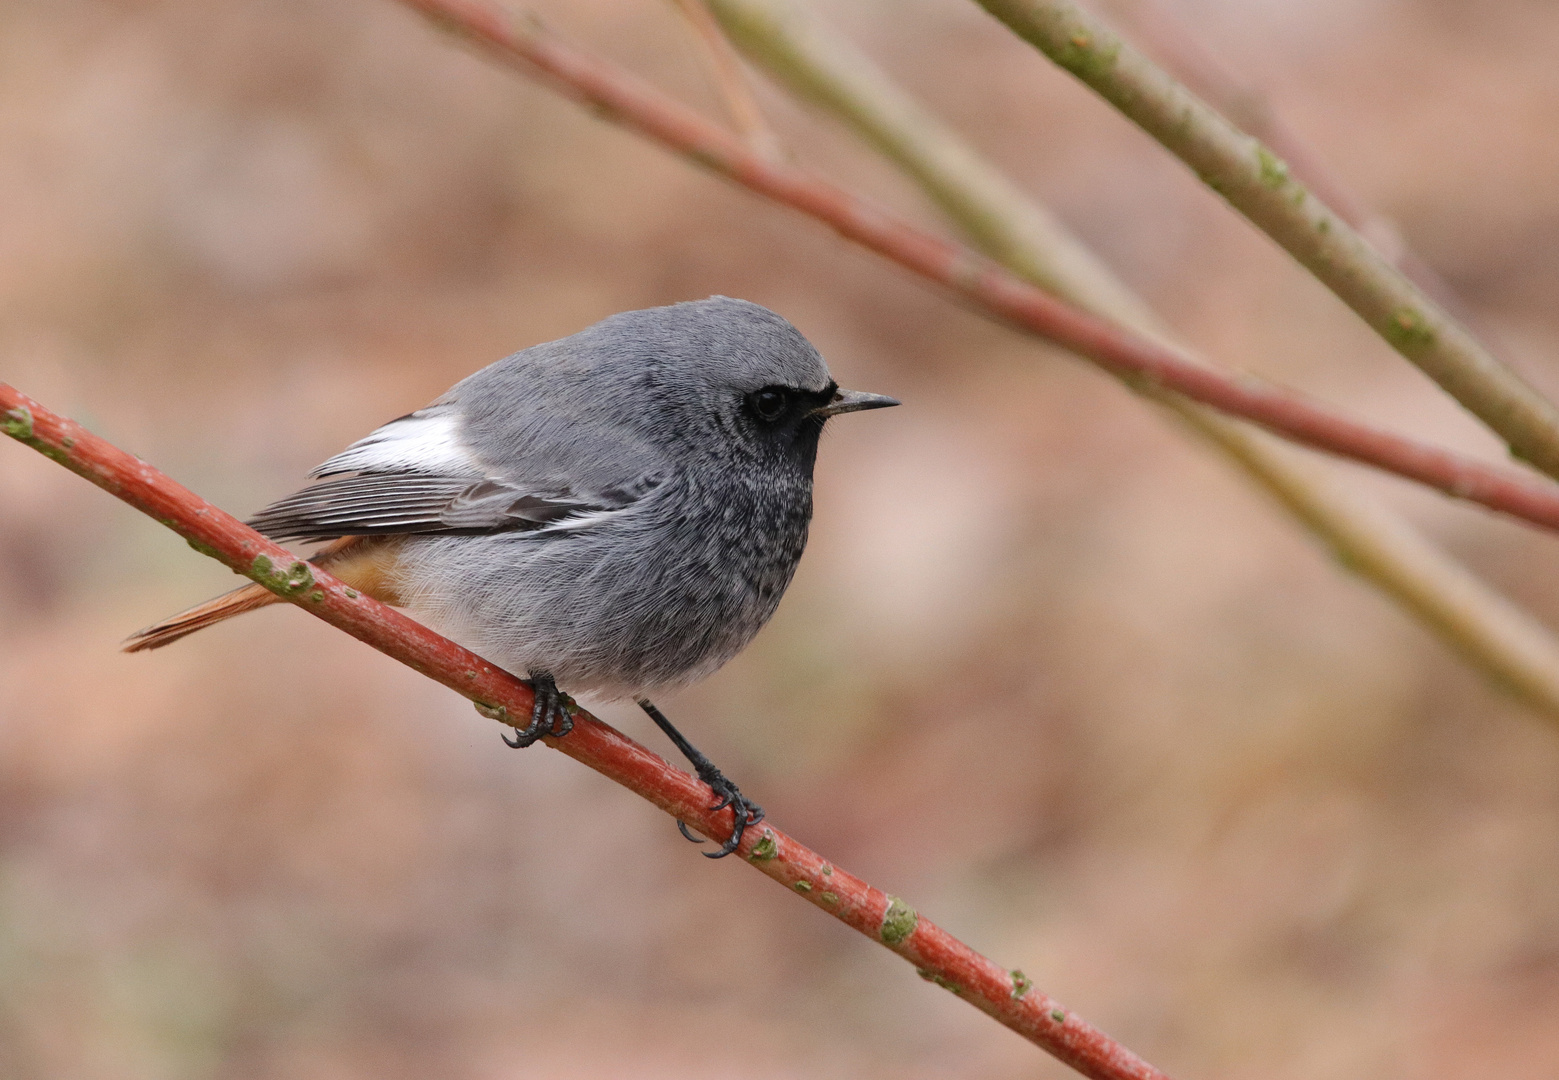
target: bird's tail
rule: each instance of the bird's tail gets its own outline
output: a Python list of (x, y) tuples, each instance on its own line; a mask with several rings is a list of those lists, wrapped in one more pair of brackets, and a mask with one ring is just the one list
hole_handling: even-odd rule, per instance
[[(393, 577), (397, 544), (393, 538), (346, 536), (333, 541), (308, 559), (310, 563), (328, 570), (347, 584), (383, 602), (398, 605), (403, 602), (396, 591)], [(281, 598), (260, 585), (252, 582), (132, 634), (120, 645), (124, 652), (137, 652), (157, 649), (228, 618), (281, 602)]]
[(250, 583), (154, 624), (131, 635), (121, 645), (122, 651), (132, 653), (160, 648), (197, 631), (234, 616), (280, 602), (280, 598), (259, 584)]

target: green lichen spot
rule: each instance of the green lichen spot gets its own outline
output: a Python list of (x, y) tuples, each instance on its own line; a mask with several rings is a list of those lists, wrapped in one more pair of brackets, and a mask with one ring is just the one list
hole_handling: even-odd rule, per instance
[(460, 38), (464, 38), (469, 34), (466, 27), (454, 18), (439, 11), (430, 11), (427, 18), (435, 30)]
[(71, 437), (67, 436), (62, 438), (61, 443), (62, 448), (66, 450), (73, 449), (77, 442)]
[(1052, 1010), (1049, 1014), (1051, 1020), (1059, 1024), (1064, 1024), (1068, 1014), (1063, 1010), (1058, 1008)]
[(747, 856), (748, 860), (754, 864), (772, 860), (777, 856), (777, 845), (772, 831), (765, 829), (762, 837), (755, 843)]
[(0, 426), (8, 436), (21, 440), (30, 440), (34, 435), (33, 416), (29, 408), (25, 406), (19, 406), (4, 413), (4, 422)]
[(1091, 83), (1109, 74), (1117, 60), (1120, 46), (1118, 41), (1107, 40), (1101, 44), (1085, 31), (1079, 31), (1074, 33), (1051, 54), (1054, 61), (1084, 80)]
[(821, 869), (822, 876), (832, 876), (834, 869), (830, 864), (824, 863)]
[(489, 719), (496, 720), (503, 723), (509, 723), (509, 717), (506, 707), (500, 704), (496, 706), (473, 700), (473, 706), (478, 713)]
[(1330, 217), (1322, 217), (1315, 226), (1316, 230), (1319, 234), (1324, 236), (1329, 234), (1332, 227), (1332, 223)]
[(316, 590), (309, 594), (309, 599), (313, 602), (317, 603), (325, 601), (326, 595), (322, 590)]
[(350, 599), (356, 599), (360, 597), (358, 591), (349, 587), (344, 590), (345, 596)]
[(955, 994), (961, 994), (961, 986), (930, 968), (917, 968), (916, 972), (920, 977), (941, 987)]
[(813, 888), (812, 883), (804, 880), (800, 880), (794, 883), (794, 888), (798, 891), (805, 893), (811, 892)]
[(1405, 353), (1418, 353), (1430, 347), (1435, 342), (1435, 334), (1421, 313), (1412, 307), (1405, 306), (1394, 311), (1386, 322), (1385, 331), (1392, 344)]
[(918, 914), (899, 898), (890, 896), (888, 906), (879, 933), (880, 938), (885, 944), (896, 945), (902, 942), (912, 934), (918, 922)]
[[(686, 151), (687, 155), (695, 163), (715, 172), (725, 172), (729, 166), (726, 157), (713, 147), (693, 146)], [(603, 119), (609, 122), (615, 122), (617, 115), (615, 111), (606, 108), (592, 109)]]
[(836, 893), (829, 891), (820, 892), (820, 900), (826, 904), (833, 905), (838, 903), (839, 898)]
[(251, 567), (251, 576), (272, 592), (284, 597), (296, 596), (303, 593), (314, 585), (312, 572), (307, 563), (299, 561), (294, 562), (284, 570), (276, 567), (270, 558), (262, 554), (255, 557)]
[(221, 558), (219, 552), (212, 546), (202, 541), (192, 538), (187, 538), (187, 542), (190, 547), (197, 552), (212, 558)]
[(1013, 987), (1011, 993), (1012, 998), (1021, 999), (1032, 989), (1033, 983), (1021, 970), (1013, 969), (1010, 974)]
[(1350, 552), (1341, 548), (1329, 547), (1326, 552), (1338, 566), (1345, 571), (1357, 574), (1363, 574), (1365, 569), (1364, 564)]
[(1257, 144), (1257, 156), (1260, 182), (1267, 188), (1275, 190), (1281, 188), (1288, 180), (1288, 167), (1265, 146)]

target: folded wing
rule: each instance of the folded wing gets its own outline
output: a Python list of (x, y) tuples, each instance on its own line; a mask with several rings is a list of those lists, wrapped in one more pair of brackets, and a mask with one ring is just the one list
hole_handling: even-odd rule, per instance
[(325, 480), (273, 503), (247, 522), (250, 526), (276, 540), (318, 541), (353, 535), (372, 535), (559, 530), (577, 528), (600, 520), (600, 516), (625, 509), (658, 485), (658, 477), (649, 473), (629, 483), (598, 491), (579, 491), (567, 483), (538, 484), (492, 476), (456, 436), (453, 417), (448, 409), (436, 405), (385, 425), (313, 471)]

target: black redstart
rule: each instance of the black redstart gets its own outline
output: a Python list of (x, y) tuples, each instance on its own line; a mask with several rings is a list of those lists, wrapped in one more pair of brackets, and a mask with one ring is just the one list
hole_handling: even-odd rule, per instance
[[(567, 691), (611, 698), (633, 696), (679, 746), (736, 817), (732, 838), (714, 855), (729, 853), (761, 812), (678, 734), (643, 694), (705, 677), (740, 651), (772, 615), (802, 555), (812, 511), (812, 474), (821, 431), (831, 415), (898, 404), (892, 398), (838, 389), (816, 349), (783, 317), (748, 301), (716, 298), (617, 314), (569, 337), (523, 350), (464, 379), (431, 405), (384, 425), (313, 471), (319, 482), (267, 507), (248, 523), (276, 540), (331, 541), (310, 560), (370, 596), (401, 606), (497, 665), (528, 678), (536, 689), (536, 709), (511, 745), (526, 746), (545, 734), (565, 735), (572, 726)], [(156, 648), (224, 619), (280, 601), (259, 584), (250, 584), (134, 634), (124, 645), (128, 652)]]

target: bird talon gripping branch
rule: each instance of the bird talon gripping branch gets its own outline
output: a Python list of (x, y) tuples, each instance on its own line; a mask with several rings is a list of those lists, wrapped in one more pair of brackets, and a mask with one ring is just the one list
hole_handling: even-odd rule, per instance
[[(782, 316), (744, 300), (716, 298), (618, 314), (570, 337), (525, 349), (464, 379), (430, 405), (384, 425), (314, 470), (316, 483), (267, 507), (248, 523), (274, 540), (328, 541), (307, 561), (384, 603), (404, 607), (501, 668), (530, 678), (536, 697), (529, 723), (503, 741), (515, 748), (572, 730), (571, 699), (558, 689), (613, 698), (689, 683), (714, 671), (741, 650), (772, 615), (802, 555), (811, 514), (813, 465), (824, 424), (832, 416), (898, 404), (892, 398), (839, 389), (817, 351)], [(155, 648), (234, 615), (285, 599), (255, 582), (131, 636), (127, 651)], [(730, 854), (762, 812), (640, 698), (733, 816), (733, 835), (712, 857)], [(313, 580), (308, 564), (297, 563), (297, 580)]]
[(716, 809), (731, 806), (733, 814), (733, 828), (730, 837), (715, 852), (703, 852), (707, 858), (722, 858), (732, 853), (739, 847), (747, 828), (763, 820), (765, 813), (762, 807), (745, 797), (733, 784), (721, 777), (725, 789), (715, 788), (722, 796), (721, 802), (716, 805)]
[(530, 721), (524, 729), (517, 729), (512, 740), (507, 733), (501, 733), (501, 738), (506, 745), (516, 749), (528, 747), (547, 735), (560, 738), (572, 731), (574, 724), (570, 699), (559, 691), (552, 676), (544, 672), (531, 672), (528, 677), (534, 691), (534, 703)]
[[(732, 853), (739, 847), (747, 828), (763, 820), (765, 813), (763, 808), (745, 797), (728, 781), (724, 781), (727, 793), (710, 809), (715, 812), (728, 806), (732, 807), (733, 823), (731, 835), (716, 851), (703, 853), (706, 858), (722, 858)], [(706, 838), (693, 833), (684, 822), (678, 821), (678, 828), (685, 839), (701, 845)]]
[[(710, 787), (717, 799), (709, 808), (713, 814), (730, 806), (733, 816), (732, 834), (716, 852), (705, 852), (706, 857), (720, 858), (730, 854), (739, 846), (747, 827), (762, 820), (765, 812), (762, 807), (748, 799), (705, 755), (694, 747), (648, 699), (640, 697), (637, 701), (641, 708), (667, 736), (694, 767), (695, 774)], [(703, 839), (692, 833), (684, 822), (678, 821), (678, 828), (682, 835), (691, 842), (702, 843)]]

